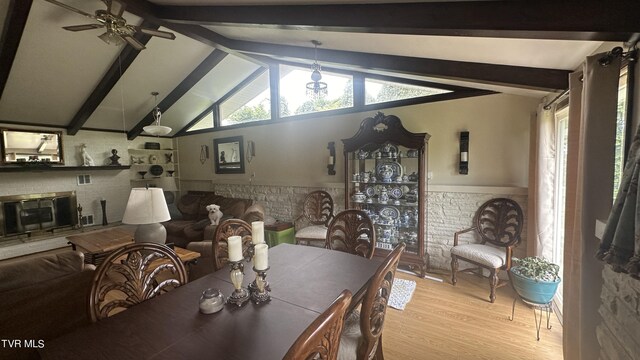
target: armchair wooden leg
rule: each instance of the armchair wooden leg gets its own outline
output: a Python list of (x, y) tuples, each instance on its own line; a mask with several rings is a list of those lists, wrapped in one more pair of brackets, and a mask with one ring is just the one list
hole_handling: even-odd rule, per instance
[(376, 351), (374, 359), (377, 360), (384, 360), (383, 352), (382, 347), (382, 334), (381, 334), (378, 340)]
[(497, 275), (497, 270), (493, 269), (492, 271), (491, 269), (491, 274), (489, 279), (490, 283), (490, 302), (494, 304), (496, 296), (495, 294), (497, 285), (499, 282), (498, 273)]
[(452, 273), (452, 284), (455, 285), (456, 285), (457, 281), (457, 277), (456, 276), (459, 266), (458, 260), (456, 256), (454, 255), (452, 255), (451, 265)]

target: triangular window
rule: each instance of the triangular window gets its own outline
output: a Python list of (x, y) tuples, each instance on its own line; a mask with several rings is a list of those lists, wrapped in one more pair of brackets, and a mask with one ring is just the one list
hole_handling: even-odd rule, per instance
[(377, 79), (365, 78), (365, 103), (366, 105), (422, 97), (442, 94), (451, 92), (450, 90), (446, 90), (435, 88), (400, 83), (387, 81)]

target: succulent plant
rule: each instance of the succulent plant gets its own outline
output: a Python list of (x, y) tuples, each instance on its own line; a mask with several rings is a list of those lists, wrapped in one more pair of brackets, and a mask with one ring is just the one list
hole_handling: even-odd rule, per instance
[(519, 259), (513, 258), (515, 266), (511, 268), (511, 271), (517, 274), (531, 279), (537, 281), (542, 281), (555, 282), (559, 277), (559, 273), (560, 267), (556, 264), (550, 262), (542, 258), (536, 257), (524, 257), (526, 258)]

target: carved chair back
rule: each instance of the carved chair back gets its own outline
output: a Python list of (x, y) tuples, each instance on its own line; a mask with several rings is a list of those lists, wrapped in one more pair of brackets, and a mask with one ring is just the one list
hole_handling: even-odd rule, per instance
[(481, 238), (483, 244), (488, 242), (495, 246), (506, 247), (514, 246), (519, 243), (523, 225), (523, 213), (521, 208), (518, 203), (513, 200), (505, 198), (495, 198), (484, 203), (478, 210), (475, 217), (475, 227)]
[(344, 323), (344, 315), (351, 302), (352, 296), (350, 291), (344, 290), (337, 298), (330, 307), (311, 323), (308, 327), (297, 339), (282, 360), (313, 360), (317, 359), (328, 360), (333, 360), (337, 359), (341, 335)]
[(89, 300), (89, 314), (92, 322), (98, 321), (174, 288), (186, 284), (188, 280), (186, 270), (182, 262), (172, 249), (164, 245), (149, 243), (134, 243), (123, 247), (110, 254), (99, 266), (94, 275)]
[(212, 243), (213, 249), (214, 270), (221, 270), (228, 262), (228, 238), (231, 236), (241, 236), (242, 240), (242, 250), (245, 257), (249, 255), (247, 253), (252, 241), (252, 232), (251, 225), (240, 219), (228, 219), (218, 225), (214, 233), (214, 238)]
[(401, 256), (407, 245), (401, 242), (385, 259), (372, 278), (365, 294), (361, 308), (360, 321), (360, 327), (362, 335), (362, 340), (357, 350), (357, 359), (382, 359), (382, 334), (386, 311), (397, 267)]
[(312, 192), (307, 195), (304, 201), (302, 214), (311, 225), (321, 225), (328, 226), (333, 216), (334, 206), (333, 200), (330, 194), (325, 191), (320, 190)]
[(329, 249), (343, 251), (370, 259), (372, 258), (374, 253), (376, 240), (375, 228), (372, 221), (366, 213), (360, 210), (351, 209), (343, 211), (336, 215), (332, 220), (327, 231), (326, 246)]

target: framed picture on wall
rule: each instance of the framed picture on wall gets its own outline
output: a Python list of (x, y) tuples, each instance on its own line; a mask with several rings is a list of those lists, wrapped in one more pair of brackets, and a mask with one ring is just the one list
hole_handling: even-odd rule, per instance
[(213, 139), (214, 149), (215, 174), (241, 174), (245, 172), (244, 165), (244, 161), (243, 136), (237, 136), (236, 137), (232, 137)]

